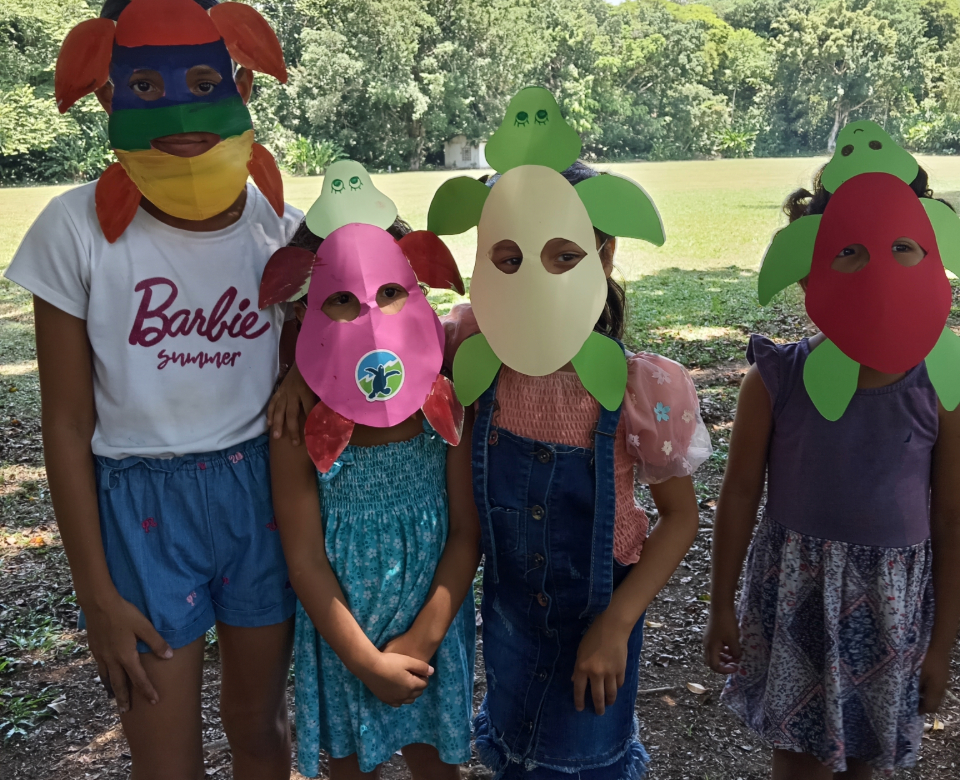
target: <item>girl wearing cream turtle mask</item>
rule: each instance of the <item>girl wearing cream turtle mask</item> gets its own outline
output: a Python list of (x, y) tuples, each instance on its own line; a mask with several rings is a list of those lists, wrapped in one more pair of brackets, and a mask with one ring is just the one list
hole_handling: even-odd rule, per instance
[[(625, 293), (611, 277), (618, 234), (663, 243), (662, 225), (649, 197), (630, 179), (598, 173), (576, 161), (581, 143), (547, 90), (528, 87), (512, 100), (503, 124), (487, 145), (487, 157), (501, 173), (486, 184), (462, 178), (445, 183), (430, 208), (430, 230), (448, 234), (478, 226), (478, 250), (470, 288), (471, 306), (458, 306), (446, 321), (458, 395), (465, 404), (476, 403), (473, 454), (474, 495), (480, 514), (485, 558), (482, 607), (487, 693), (474, 725), (480, 757), (498, 778), (568, 778), (573, 771), (586, 780), (632, 780), (643, 775), (647, 762), (634, 713), (644, 612), (682, 559), (696, 535), (699, 515), (690, 474), (711, 452), (693, 384), (684, 367), (658, 355), (625, 352), (622, 343)], [(649, 484), (660, 517), (653, 531), (634, 497), (634, 479)]]

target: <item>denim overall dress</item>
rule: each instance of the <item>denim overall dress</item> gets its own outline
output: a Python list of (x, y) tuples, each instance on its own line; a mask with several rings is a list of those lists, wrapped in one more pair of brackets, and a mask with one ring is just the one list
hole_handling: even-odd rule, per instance
[(601, 409), (595, 430), (593, 450), (524, 438), (496, 426), (498, 377), (479, 401), (472, 454), (475, 500), (480, 513), (484, 561), (482, 613), (487, 692), (475, 721), (476, 744), (482, 761), (500, 778), (560, 778), (574, 774), (585, 780), (635, 780), (643, 775), (648, 757), (639, 741), (635, 709), (643, 620), (639, 620), (629, 640), (625, 680), (614, 703), (600, 717), (594, 711), (589, 686), (583, 712), (575, 710), (572, 677), (579, 644), (594, 617), (608, 606), (613, 591), (630, 569), (614, 561), (615, 488), (614, 483), (614, 442), (621, 411)]

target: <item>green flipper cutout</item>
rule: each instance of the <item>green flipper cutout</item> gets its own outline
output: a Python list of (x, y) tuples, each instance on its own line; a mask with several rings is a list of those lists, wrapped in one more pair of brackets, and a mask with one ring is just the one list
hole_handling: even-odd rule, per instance
[(817, 235), (820, 225), (821, 215), (804, 216), (790, 224), (775, 235), (764, 256), (759, 275), (758, 294), (761, 305), (766, 305), (776, 294), (802, 279), (809, 274)]
[(945, 327), (934, 348), (925, 360), (928, 375), (941, 403), (947, 411), (953, 411), (960, 402), (960, 338), (949, 327)]
[(627, 363), (623, 350), (617, 342), (597, 332), (592, 332), (578, 353), (571, 361), (585, 389), (608, 411), (613, 411), (620, 407), (623, 401), (627, 383)]
[(857, 388), (859, 373), (859, 364), (842, 353), (832, 341), (826, 339), (808, 355), (804, 368), (804, 382), (807, 392), (818, 411), (828, 420), (833, 421), (840, 419), (850, 402)]
[(665, 240), (662, 220), (652, 200), (639, 184), (628, 178), (613, 174), (606, 174), (588, 178), (577, 184), (575, 188), (586, 208), (594, 227), (610, 235), (641, 239), (661, 247)]
[(462, 342), (457, 351), (453, 364), (454, 384), (457, 397), (464, 406), (472, 405), (491, 384), (502, 364), (490, 347), (485, 337), (481, 334), (475, 334)]
[(947, 205), (939, 201), (929, 198), (922, 198), (921, 202), (925, 209), (935, 232), (942, 262), (945, 268), (960, 277), (960, 217)]
[(428, 211), (428, 230), (437, 235), (453, 235), (465, 232), (479, 223), (483, 207), (490, 190), (484, 183), (469, 177), (457, 177), (444, 182), (434, 195)]

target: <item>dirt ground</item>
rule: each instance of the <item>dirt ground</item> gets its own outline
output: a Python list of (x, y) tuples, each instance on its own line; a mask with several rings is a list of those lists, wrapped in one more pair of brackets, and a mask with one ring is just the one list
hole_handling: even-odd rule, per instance
[[(104, 695), (82, 633), (73, 631), (77, 613), (67, 563), (56, 531), (43, 471), (35, 384), (30, 377), (0, 376), (0, 462), (6, 463), (0, 484), (0, 730), (13, 736), (0, 740), (0, 780), (118, 780), (129, 776), (130, 758), (113, 705)], [(696, 542), (665, 590), (649, 609), (637, 707), (643, 740), (651, 756), (648, 780), (758, 780), (769, 776), (770, 751), (718, 703), (722, 679), (702, 666), (700, 645), (707, 612), (708, 575), (713, 513), (733, 406), (745, 366), (735, 365), (694, 374), (703, 397), (703, 412), (721, 456), (715, 456), (696, 474), (702, 525)], [(936, 723), (931, 718), (918, 768), (895, 775), (901, 780), (955, 780), (960, 777), (960, 653), (954, 652), (954, 688)], [(217, 646), (209, 643), (203, 693), (203, 708), (208, 778), (230, 778), (230, 752), (219, 723)], [(409, 776), (397, 757), (384, 773), (387, 780)], [(471, 778), (487, 778), (490, 774), (474, 760), (466, 770)], [(484, 679), (481, 667), (477, 676), (477, 702), (482, 698)], [(703, 685), (705, 693), (692, 693), (687, 684)], [(652, 512), (650, 496), (641, 490), (640, 497)]]

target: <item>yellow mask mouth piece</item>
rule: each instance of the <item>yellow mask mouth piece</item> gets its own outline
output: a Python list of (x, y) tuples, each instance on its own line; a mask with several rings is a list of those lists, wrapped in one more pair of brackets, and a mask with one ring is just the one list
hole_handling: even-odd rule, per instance
[(244, 189), (249, 173), (248, 166), (252, 152), (254, 133), (252, 129), (238, 136), (227, 138), (203, 154), (188, 158), (171, 155), (155, 149), (131, 152), (115, 150), (118, 160), (144, 197), (165, 213), (178, 218), (196, 221), (208, 219), (225, 211), (235, 202)]

